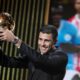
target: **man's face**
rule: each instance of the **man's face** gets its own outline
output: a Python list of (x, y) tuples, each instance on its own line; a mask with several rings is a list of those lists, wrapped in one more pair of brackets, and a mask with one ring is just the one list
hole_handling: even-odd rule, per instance
[(75, 0), (75, 5), (74, 5), (77, 12), (80, 13), (80, 0)]
[(44, 54), (49, 51), (49, 50), (52, 46), (53, 45), (53, 41), (52, 34), (49, 34), (40, 32), (39, 34), (38, 43), (38, 47), (42, 55), (43, 54)]

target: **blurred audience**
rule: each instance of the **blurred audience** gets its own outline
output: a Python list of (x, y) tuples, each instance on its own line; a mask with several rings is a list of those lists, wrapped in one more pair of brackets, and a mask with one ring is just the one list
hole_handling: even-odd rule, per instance
[[(62, 42), (60, 42), (61, 40), (65, 43), (70, 42), (68, 43), (73, 43), (74, 44), (73, 40), (74, 42), (74, 37), (72, 36), (76, 36), (77, 31), (75, 27), (73, 26), (75, 25), (73, 25), (66, 20), (63, 19), (63, 6), (61, 5), (57, 5), (59, 6), (53, 7), (51, 9), (51, 17), (52, 15), (51, 19), (51, 23), (49, 23), (53, 25), (57, 28), (58, 32), (58, 36), (57, 40), (56, 47), (60, 47), (60, 46)], [(76, 71), (75, 70), (73, 67), (75, 66), (73, 60), (74, 59), (73, 56), (75, 56), (75, 55), (71, 53), (67, 53), (68, 57), (68, 63), (66, 68), (66, 72), (64, 80), (72, 80), (72, 77), (74, 80), (74, 76), (77, 75), (79, 76), (79, 73)], [(62, 29), (63, 26), (64, 30), (59, 30)], [(60, 36), (60, 31), (61, 31), (61, 35)], [(66, 30), (67, 27), (68, 30)], [(77, 40), (76, 37), (75, 40)], [(70, 28), (68, 27), (71, 26)], [(67, 35), (68, 34), (70, 35)]]

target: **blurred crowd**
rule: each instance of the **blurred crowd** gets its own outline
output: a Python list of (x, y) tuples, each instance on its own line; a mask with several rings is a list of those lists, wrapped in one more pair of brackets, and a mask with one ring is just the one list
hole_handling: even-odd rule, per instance
[[(61, 45), (61, 43), (69, 43), (73, 45), (74, 46), (75, 46), (73, 49), (77, 47), (80, 47), (80, 0), (76, 0), (72, 1), (72, 3), (70, 2), (71, 5), (69, 6), (67, 6), (67, 11), (64, 5), (61, 1), (64, 1), (62, 0), (58, 0), (58, 2), (54, 2), (53, 6), (52, 6), (50, 11), (51, 11), (49, 20), (49, 24), (53, 25), (57, 28), (58, 32), (58, 36), (57, 40), (56, 47), (60, 47)], [(78, 52), (72, 51), (74, 52), (67, 52), (68, 58), (68, 63), (66, 69), (66, 73), (64, 79), (65, 80), (80, 80), (80, 56), (79, 52)], [(72, 10), (73, 10), (75, 11), (71, 13)], [(67, 18), (63, 18), (67, 16), (68, 16)], [(63, 14), (66, 13), (66, 16)], [(67, 15), (70, 14), (72, 15)], [(74, 9), (71, 9), (72, 8)]]

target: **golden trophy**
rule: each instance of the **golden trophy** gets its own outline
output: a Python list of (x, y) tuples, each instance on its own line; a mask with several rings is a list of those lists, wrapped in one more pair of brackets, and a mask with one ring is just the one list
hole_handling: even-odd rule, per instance
[(4, 29), (5, 28), (9, 29), (9, 30), (13, 31), (15, 27), (15, 22), (13, 18), (10, 14), (6, 12), (2, 12), (1, 14), (0, 12), (0, 27)]
[[(10, 14), (6, 12), (2, 12), (1, 14), (0, 12), (0, 30), (3, 29), (10, 29), (8, 30), (14, 31), (15, 26), (15, 22), (13, 18)], [(1, 46), (3, 41), (0, 40), (0, 48)]]

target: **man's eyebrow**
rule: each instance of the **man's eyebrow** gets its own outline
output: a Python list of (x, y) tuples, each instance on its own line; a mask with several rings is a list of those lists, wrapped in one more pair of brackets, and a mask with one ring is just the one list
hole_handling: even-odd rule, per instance
[(45, 41), (52, 41), (49, 39), (45, 39)]

